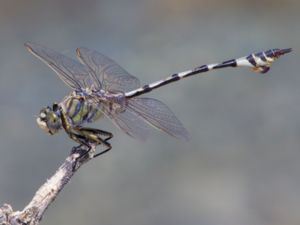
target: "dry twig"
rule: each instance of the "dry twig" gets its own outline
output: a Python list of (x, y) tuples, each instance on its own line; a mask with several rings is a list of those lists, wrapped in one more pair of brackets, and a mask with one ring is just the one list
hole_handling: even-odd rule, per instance
[[(69, 181), (78, 169), (92, 158), (93, 154), (87, 154), (82, 160), (82, 151), (86, 151), (83, 149), (77, 149), (76, 151), (72, 151), (70, 155), (66, 158), (64, 162), (50, 179), (47, 180), (39, 189), (35, 194), (30, 203), (21, 211), (13, 211), (12, 207), (8, 204), (4, 204), (0, 209), (0, 225), (38, 225), (40, 222), (44, 213), (49, 206), (55, 199), (59, 193)], [(92, 153), (94, 153), (95, 146), (93, 148)]]

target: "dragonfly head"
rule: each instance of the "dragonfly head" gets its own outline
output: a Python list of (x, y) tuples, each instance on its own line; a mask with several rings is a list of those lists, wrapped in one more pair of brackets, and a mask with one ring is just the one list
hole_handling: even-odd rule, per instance
[(48, 106), (49, 107), (42, 108), (38, 117), (36, 121), (37, 121), (39, 127), (48, 133), (52, 135), (58, 132), (62, 127), (62, 125), (61, 120), (59, 115), (60, 113), (58, 108), (59, 108), (57, 103), (54, 103), (52, 107), (52, 108)]

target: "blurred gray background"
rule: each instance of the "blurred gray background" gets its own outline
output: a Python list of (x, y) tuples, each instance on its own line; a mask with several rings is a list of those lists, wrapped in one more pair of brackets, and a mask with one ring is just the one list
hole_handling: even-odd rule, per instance
[(191, 134), (190, 142), (185, 143), (154, 130), (150, 138), (144, 143), (132, 139), (121, 132), (107, 119), (92, 125), (113, 132), (115, 136), (112, 141), (113, 151), (85, 165), (66, 187), (45, 215), (42, 224), (131, 225), (300, 225), (300, 84), (298, 46), (300, 42), (300, 1), (294, 0), (228, 1), (206, 0), (160, 0), (76, 1), (0, 0), (0, 6), (0, 143), (1, 148), (0, 167), (0, 203), (11, 203), (15, 209), (22, 209), (29, 201), (39, 186), (58, 168), (74, 144), (63, 132), (55, 136), (49, 136), (37, 127), (35, 118), (41, 107), (60, 101), (69, 90), (50, 69), (27, 52), (22, 43), (28, 41), (36, 42), (57, 50), (69, 56), (74, 56), (75, 47), (84, 46), (95, 49), (111, 57), (131, 73), (140, 78), (143, 84), (163, 78), (170, 74), (206, 64), (242, 56), (252, 52), (274, 48), (293, 47), (295, 52), (276, 61), (268, 74), (260, 75), (243, 68), (221, 70), (190, 78), (158, 90), (148, 95), (164, 101), (175, 113)]

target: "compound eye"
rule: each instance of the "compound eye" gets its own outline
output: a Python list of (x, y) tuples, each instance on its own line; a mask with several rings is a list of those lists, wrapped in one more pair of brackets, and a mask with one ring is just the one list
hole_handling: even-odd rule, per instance
[(46, 118), (46, 114), (43, 112), (41, 112), (39, 117), (40, 117), (41, 120), (45, 120)]

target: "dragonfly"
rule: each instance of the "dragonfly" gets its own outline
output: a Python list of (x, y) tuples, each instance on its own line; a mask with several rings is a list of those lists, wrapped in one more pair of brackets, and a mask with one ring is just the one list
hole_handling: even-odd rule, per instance
[(199, 74), (213, 70), (231, 67), (248, 67), (259, 73), (264, 73), (268, 72), (274, 60), (285, 54), (291, 52), (292, 48), (280, 49), (273, 49), (251, 54), (247, 56), (218, 63), (203, 65), (187, 71), (173, 74), (164, 79), (145, 85), (141, 85), (139, 79), (129, 73), (113, 60), (98, 52), (84, 47), (78, 48), (76, 50), (78, 61), (41, 45), (32, 43), (25, 43), (25, 47), (35, 56), (50, 67), (66, 85), (70, 87), (72, 91), (59, 103), (53, 103), (53, 105), (42, 108), (37, 118), (37, 122), (38, 126), (49, 134), (53, 135), (64, 129), (70, 138), (79, 144), (78, 148), (85, 147), (88, 153), (93, 146), (104, 145), (104, 150), (92, 156), (97, 157), (110, 150), (112, 147), (109, 141), (114, 135), (110, 132), (98, 129), (85, 127), (84, 124), (94, 122), (105, 116), (112, 120), (115, 125), (128, 135), (134, 138), (145, 140), (151, 127), (156, 128), (176, 138), (186, 140), (189, 138), (188, 132), (167, 105), (157, 99), (141, 96), (153, 90), (194, 75)]

